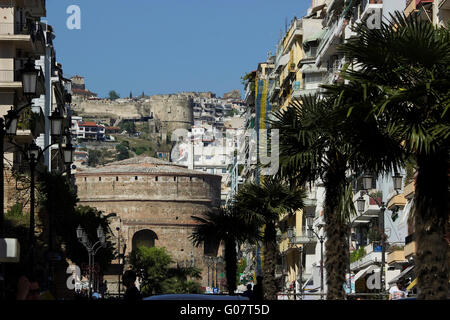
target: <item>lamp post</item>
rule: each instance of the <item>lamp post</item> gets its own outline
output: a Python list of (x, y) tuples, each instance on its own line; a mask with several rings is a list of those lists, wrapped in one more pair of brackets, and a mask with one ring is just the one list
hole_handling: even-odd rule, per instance
[[(34, 258), (33, 254), (35, 241), (34, 230), (35, 232), (35, 171), (41, 157), (46, 150), (57, 143), (51, 144), (47, 146), (41, 151), (34, 141), (30, 144), (26, 150), (25, 150), (19, 145), (15, 143), (10, 139), (10, 143), (17, 147), (24, 155), (26, 161), (28, 162), (30, 170), (30, 220), (29, 235), (30, 257), (30, 270), (33, 271), (34, 267)], [(5, 116), (7, 125), (6, 134), (11, 137), (16, 135), (19, 111), (32, 104), (28, 104), (17, 111), (10, 109), (6, 118)], [(61, 130), (62, 126), (56, 126), (52, 133), (52, 137), (59, 137), (61, 134)], [(51, 219), (49, 219), (49, 247), (51, 247), (51, 234), (52, 236), (51, 227)], [(51, 123), (62, 121), (62, 117), (60, 118), (55, 118), (51, 119)], [(3, 168), (3, 160), (0, 169), (4, 169)], [(0, 176), (0, 180), (3, 174), (3, 170)], [(2, 187), (3, 185), (3, 179), (2, 181)], [(2, 197), (2, 202), (4, 201)], [(56, 129), (59, 128), (59, 131)]]
[(6, 135), (10, 137), (16, 135), (19, 112), (32, 105), (31, 99), (36, 94), (37, 80), (39, 71), (36, 69), (32, 60), (28, 59), (24, 69), (21, 69), (23, 93), (29, 103), (17, 110), (10, 109), (4, 117), (4, 119), (0, 117), (0, 168), (0, 182), (1, 186), (0, 203), (0, 237), (3, 237), (4, 233), (4, 139)]
[(93, 297), (92, 296), (92, 267), (94, 264), (95, 255), (101, 247), (106, 248), (106, 238), (103, 230), (100, 224), (97, 229), (97, 236), (99, 240), (93, 244), (90, 241), (87, 234), (84, 229), (80, 226), (76, 229), (77, 237), (80, 243), (84, 245), (88, 252), (89, 260), (89, 298)]
[[(214, 265), (214, 258), (213, 256), (209, 256), (205, 255), (203, 258), (208, 268), (208, 287), (210, 287), (210, 269), (213, 269)], [(212, 280), (211, 282), (213, 282)]]
[(323, 245), (325, 238), (324, 236), (320, 236), (314, 231), (313, 227), (314, 215), (307, 214), (308, 237), (312, 239), (314, 235), (320, 242), (320, 256), (321, 254), (320, 261), (320, 295), (322, 301), (324, 299), (323, 294), (324, 296), (324, 282), (323, 261)]
[[(371, 189), (373, 176), (367, 173), (363, 175), (363, 189), (360, 196), (357, 200), (357, 209), (360, 214), (364, 212), (366, 202), (363, 195), (367, 195), (374, 200), (377, 205), (380, 209), (379, 221), (379, 225), (381, 234), (381, 247), (382, 251), (380, 273), (380, 299), (385, 291), (385, 267), (385, 220), (384, 216), (385, 216), (386, 205), (384, 201), (380, 201), (375, 197), (368, 193), (368, 189)], [(402, 176), (396, 171), (392, 177), (393, 181), (394, 189), (397, 193), (401, 189), (402, 183)]]
[[(295, 241), (295, 235), (292, 227), (289, 227), (287, 233), (289, 241), (288, 243), (288, 247), (291, 248), (295, 248), (298, 250), (299, 256), (299, 277), (298, 281), (300, 289), (300, 300), (302, 300), (302, 296), (303, 292), (302, 288), (303, 286), (303, 273), (302, 275), (303, 267), (303, 246), (299, 246)], [(297, 293), (294, 294), (294, 299), (296, 300)]]

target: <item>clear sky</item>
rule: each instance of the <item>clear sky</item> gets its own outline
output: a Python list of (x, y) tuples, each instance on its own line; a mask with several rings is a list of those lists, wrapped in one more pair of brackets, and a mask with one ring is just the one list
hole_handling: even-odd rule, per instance
[[(56, 38), (54, 42), (58, 61), (62, 63), (65, 76), (80, 75), (85, 77), (87, 88), (103, 97), (111, 90), (115, 90), (123, 97), (128, 96), (131, 90), (135, 96), (144, 92), (148, 95), (172, 93), (184, 91), (211, 91), (221, 96), (226, 92), (236, 89), (243, 91), (240, 78), (248, 71), (255, 70), (259, 62), (265, 61), (268, 51), (274, 53), (281, 33), (294, 16), (303, 17), (312, 0), (47, 0), (47, 20), (55, 29)], [(78, 5), (81, 10), (81, 30), (68, 30), (66, 22), (70, 15), (66, 11), (70, 5)]]

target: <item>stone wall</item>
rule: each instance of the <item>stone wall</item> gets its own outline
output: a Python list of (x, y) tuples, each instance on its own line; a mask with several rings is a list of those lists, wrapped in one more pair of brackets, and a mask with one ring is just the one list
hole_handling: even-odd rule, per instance
[[(172, 173), (162, 174), (128, 173), (118, 174), (114, 173), (86, 173), (80, 172), (75, 175), (79, 200), (79, 205), (88, 205), (97, 208), (106, 214), (114, 212), (120, 217), (121, 222), (116, 218), (110, 229), (115, 230), (119, 226), (126, 245), (126, 255), (130, 253), (133, 247), (133, 237), (139, 230), (150, 230), (157, 234), (155, 246), (164, 247), (168, 250), (174, 261), (180, 261), (191, 260), (191, 252), (196, 266), (202, 269), (202, 285), (207, 286), (207, 268), (203, 261), (203, 246), (195, 248), (189, 238), (196, 225), (191, 215), (201, 215), (209, 209), (220, 205), (220, 176)], [(111, 280), (116, 279), (112, 275)]]
[(116, 119), (139, 119), (142, 117), (148, 117), (153, 115), (155, 119), (159, 119), (165, 126), (169, 132), (179, 128), (189, 129), (193, 123), (193, 103), (191, 97), (178, 94), (171, 94), (167, 95), (155, 95), (148, 98), (135, 101), (131, 100), (120, 103), (108, 100), (80, 100), (73, 103), (72, 108), (78, 115), (86, 117), (97, 117)]

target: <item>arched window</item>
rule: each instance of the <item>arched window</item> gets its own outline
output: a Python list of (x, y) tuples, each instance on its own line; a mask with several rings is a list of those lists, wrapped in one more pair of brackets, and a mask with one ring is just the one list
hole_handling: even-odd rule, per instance
[(144, 229), (137, 232), (133, 235), (132, 242), (132, 249), (134, 250), (137, 248), (145, 246), (146, 247), (154, 247), (155, 245), (155, 239), (159, 239), (154, 231), (148, 229)]

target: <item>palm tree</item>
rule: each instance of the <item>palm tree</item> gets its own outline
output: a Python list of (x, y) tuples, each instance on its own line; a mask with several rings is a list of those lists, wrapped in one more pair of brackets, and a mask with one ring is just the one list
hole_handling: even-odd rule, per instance
[[(318, 179), (322, 180), (325, 188), (324, 212), (326, 240), (325, 247), (326, 254), (324, 263), (327, 275), (327, 299), (345, 299), (345, 293), (343, 288), (347, 267), (349, 263), (348, 250), (348, 225), (351, 215), (355, 213), (350, 190), (350, 181), (346, 178), (349, 171), (360, 172), (367, 170), (378, 173), (386, 171), (399, 165), (399, 152), (396, 145), (392, 143), (386, 133), (378, 130), (377, 118), (368, 118), (359, 111), (355, 113), (354, 121), (349, 121), (347, 117), (348, 111), (345, 107), (347, 102), (352, 97), (336, 94), (330, 89), (324, 98), (313, 96), (305, 96), (298, 100), (294, 100), (286, 110), (277, 111), (274, 115), (275, 119), (272, 123), (273, 128), (280, 129), (280, 175), (295, 180), (298, 184), (315, 183)], [(383, 155), (384, 162), (373, 156), (378, 154)]]
[[(390, 23), (383, 23), (380, 29), (370, 29), (363, 24), (357, 27), (358, 36), (342, 46), (341, 50), (355, 66), (342, 73), (349, 83), (340, 87), (344, 95), (352, 95), (355, 103), (348, 105), (350, 116), (362, 106), (361, 101), (365, 101), (365, 105), (369, 107), (368, 114), (385, 119), (382, 129), (389, 133), (391, 140), (401, 146), (406, 156), (411, 158), (417, 163), (417, 173), (415, 197), (415, 237), (417, 245), (415, 268), (418, 279), (419, 299), (446, 299), (448, 294), (448, 244), (445, 239), (445, 229), (449, 216), (450, 111), (450, 31), (442, 27), (438, 28), (426, 21), (420, 21), (415, 17), (407, 18), (397, 12)], [(364, 88), (357, 93), (354, 88)], [(367, 97), (368, 91), (372, 97)]]
[(264, 252), (263, 271), (263, 280), (264, 298), (268, 300), (275, 300), (277, 291), (275, 278), (276, 256), (278, 251), (276, 237), (276, 226), (281, 214), (292, 213), (304, 207), (304, 200), (306, 196), (304, 189), (289, 185), (274, 177), (266, 176), (260, 184), (250, 183), (244, 184), (235, 196), (235, 204), (237, 209), (241, 214), (250, 216), (254, 222), (259, 224), (260, 228), (264, 227), (262, 239)]
[(192, 216), (193, 219), (199, 223), (195, 228), (190, 238), (196, 247), (200, 246), (202, 243), (217, 244), (223, 243), (225, 249), (225, 272), (229, 294), (234, 294), (236, 287), (237, 261), (237, 253), (236, 246), (246, 241), (252, 242), (258, 238), (258, 229), (256, 224), (250, 219), (236, 210), (233, 206), (217, 209), (207, 211), (202, 217)]

